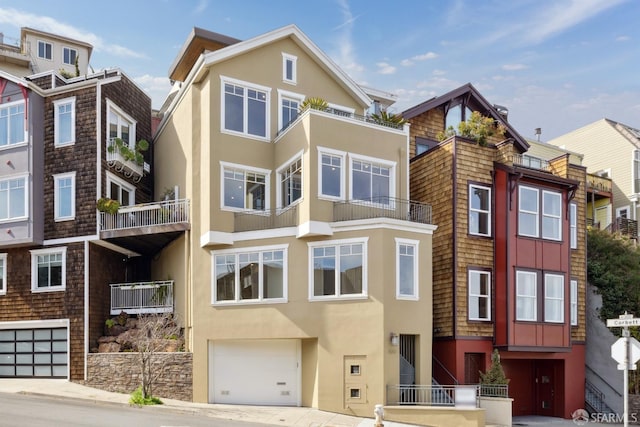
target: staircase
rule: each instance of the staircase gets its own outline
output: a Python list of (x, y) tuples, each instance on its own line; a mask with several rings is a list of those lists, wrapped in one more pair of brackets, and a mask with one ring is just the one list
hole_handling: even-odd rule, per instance
[(615, 412), (606, 404), (605, 395), (603, 392), (590, 382), (587, 379), (585, 382), (585, 409), (590, 413), (611, 414)]

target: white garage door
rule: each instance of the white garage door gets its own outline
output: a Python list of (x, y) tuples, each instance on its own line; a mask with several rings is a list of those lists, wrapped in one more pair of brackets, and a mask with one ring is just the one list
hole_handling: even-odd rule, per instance
[(67, 327), (33, 327), (35, 328), (0, 329), (0, 378), (22, 377), (59, 378), (68, 378), (68, 332)]
[(209, 343), (210, 403), (267, 405), (300, 406), (299, 392), (300, 388), (300, 340), (238, 340), (236, 341), (217, 341)]

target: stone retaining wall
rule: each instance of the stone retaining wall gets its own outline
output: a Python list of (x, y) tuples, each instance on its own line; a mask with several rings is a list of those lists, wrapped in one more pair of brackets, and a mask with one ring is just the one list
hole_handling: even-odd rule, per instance
[[(140, 365), (138, 353), (129, 352), (127, 353), (91, 353), (87, 355), (87, 379), (84, 383), (85, 385), (104, 390), (129, 394), (141, 385)], [(154, 364), (164, 372), (153, 386), (153, 396), (188, 401), (192, 401), (193, 382), (192, 378), (193, 368), (192, 353), (181, 352), (173, 353), (158, 353), (154, 355)]]

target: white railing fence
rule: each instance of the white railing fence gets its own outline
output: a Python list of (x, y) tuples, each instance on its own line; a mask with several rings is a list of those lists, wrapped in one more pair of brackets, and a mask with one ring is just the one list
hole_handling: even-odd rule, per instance
[(122, 207), (114, 214), (104, 212), (100, 212), (100, 217), (101, 231), (119, 230), (151, 226), (175, 224), (189, 222), (189, 199), (181, 199), (141, 204)]
[(143, 282), (111, 284), (111, 315), (115, 315), (119, 314), (123, 311), (129, 314), (172, 313), (174, 301), (173, 294), (173, 281), (153, 281), (151, 282)]

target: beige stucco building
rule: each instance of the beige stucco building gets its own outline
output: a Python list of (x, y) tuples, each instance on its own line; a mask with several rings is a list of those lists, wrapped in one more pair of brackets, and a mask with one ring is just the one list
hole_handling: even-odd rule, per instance
[[(184, 321), (188, 349), (193, 352), (194, 401), (224, 403), (298, 405), (369, 417), (376, 403), (385, 403), (388, 384), (431, 384), (432, 297), (432, 226), (430, 206), (409, 201), (408, 153), (409, 133), (407, 125), (381, 124), (366, 114), (370, 107), (393, 103), (393, 97), (358, 86), (296, 27), (291, 25), (243, 42), (195, 27), (170, 70), (170, 78), (177, 82), (155, 140), (156, 197), (167, 188), (191, 200), (191, 229), (169, 246), (155, 262), (155, 277), (170, 276), (175, 282), (176, 312)], [(313, 96), (328, 103), (303, 108)]]

